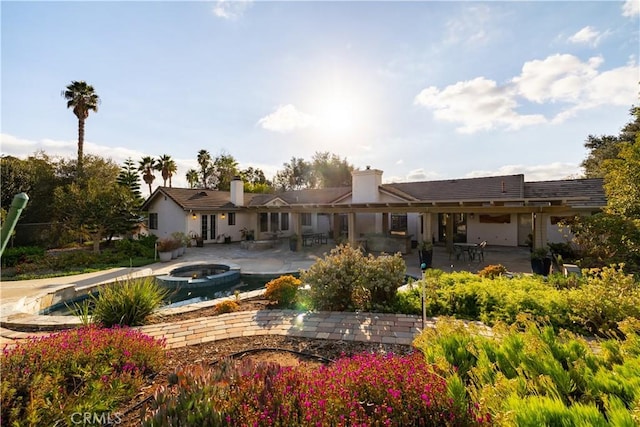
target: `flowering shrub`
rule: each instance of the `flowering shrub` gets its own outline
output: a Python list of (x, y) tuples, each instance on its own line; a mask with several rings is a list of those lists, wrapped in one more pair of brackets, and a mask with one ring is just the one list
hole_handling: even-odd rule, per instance
[(495, 265), (489, 265), (484, 268), (477, 273), (481, 277), (487, 277), (485, 278), (493, 279), (506, 273), (507, 271), (506, 267), (500, 264)]
[(178, 373), (175, 378), (176, 390), (164, 389), (157, 392), (143, 424), (149, 426), (175, 425), (326, 426), (470, 426), (480, 424), (473, 410), (458, 407), (447, 395), (447, 383), (417, 354), (408, 356), (361, 354), (350, 358), (343, 358), (331, 365), (315, 369), (303, 368), (282, 368), (273, 364), (253, 364), (245, 360), (236, 365), (231, 360), (217, 368), (193, 367)]
[(15, 347), (3, 349), (1, 360), (1, 425), (52, 425), (63, 419), (62, 425), (67, 425), (71, 415), (75, 412), (112, 410), (136, 394), (145, 377), (157, 371), (164, 361), (164, 343), (134, 330), (121, 328), (105, 329), (89, 326), (19, 342)]
[(215, 311), (217, 314), (221, 314), (234, 312), (239, 310), (239, 305), (236, 301), (232, 300), (225, 300), (215, 305)]
[(291, 275), (286, 275), (270, 281), (266, 285), (266, 291), (264, 295), (267, 299), (277, 302), (280, 307), (290, 307), (295, 303), (297, 290), (302, 283), (300, 280)]
[(329, 254), (318, 260), (307, 270), (302, 273), (301, 280), (310, 285), (309, 296), (315, 308), (321, 310), (343, 311), (356, 309), (365, 310), (388, 307), (392, 302), (398, 287), (404, 283), (406, 268), (401, 254), (387, 255), (376, 257), (372, 255), (365, 256), (360, 249), (347, 245), (341, 245), (331, 250)]

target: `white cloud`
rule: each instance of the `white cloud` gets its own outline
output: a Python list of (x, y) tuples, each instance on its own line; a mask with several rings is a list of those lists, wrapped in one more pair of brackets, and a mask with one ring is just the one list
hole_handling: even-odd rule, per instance
[(316, 120), (314, 116), (301, 112), (292, 104), (281, 106), (279, 106), (276, 111), (260, 119), (257, 123), (264, 129), (276, 132), (291, 132), (298, 129), (306, 128), (313, 125)]
[[(577, 57), (567, 54), (556, 54), (541, 60), (528, 61), (523, 65), (521, 74), (515, 77), (507, 84), (500, 86), (494, 81), (481, 77), (447, 86), (441, 90), (433, 86), (422, 90), (415, 98), (415, 104), (426, 107), (434, 111), (434, 117), (438, 120), (461, 124), (456, 130), (462, 133), (471, 133), (498, 128), (514, 130), (527, 126), (549, 122), (559, 123), (574, 115), (578, 111), (605, 105), (631, 105), (636, 101), (637, 91), (638, 65), (634, 63), (602, 72), (597, 71), (604, 61), (601, 57), (593, 57), (584, 62)], [(547, 118), (540, 114), (521, 115), (517, 112), (518, 98), (540, 104), (551, 103), (556, 104), (561, 103), (562, 110), (554, 118)]]
[(637, 0), (626, 0), (624, 4), (623, 5), (623, 16), (628, 17), (632, 17), (639, 16), (640, 14), (640, 2)]
[(524, 174), (526, 181), (531, 181), (554, 180), (571, 178), (576, 177), (581, 175), (581, 170), (579, 165), (572, 163), (553, 162), (555, 163), (540, 165), (522, 165), (518, 164), (512, 165), (506, 165), (494, 170), (480, 170), (472, 171), (464, 176), (470, 178), (506, 175)]
[(594, 47), (598, 45), (602, 39), (608, 35), (608, 32), (602, 33), (589, 26), (586, 26), (568, 38), (571, 43), (580, 44), (586, 44)]
[(252, 0), (220, 0), (216, 2), (213, 11), (214, 15), (220, 18), (231, 20), (239, 19), (244, 13), (252, 4)]
[(507, 87), (499, 87), (494, 81), (479, 77), (473, 80), (461, 82), (448, 86), (442, 90), (432, 87), (426, 88), (415, 97), (415, 104), (433, 109), (435, 118), (439, 120), (463, 124), (457, 130), (462, 133), (474, 133), (481, 130), (489, 130), (499, 126), (511, 129), (517, 129), (523, 126), (545, 122), (544, 116), (536, 115), (520, 115), (515, 112), (516, 102), (511, 89)]
[(591, 58), (585, 63), (575, 56), (567, 54), (557, 54), (548, 57), (543, 60), (535, 60), (527, 62), (523, 65), (521, 74), (512, 80), (516, 85), (520, 94), (528, 100), (538, 103), (542, 103), (546, 101), (556, 101), (575, 102), (579, 101), (582, 88), (598, 75), (597, 68), (604, 61), (599, 57)]

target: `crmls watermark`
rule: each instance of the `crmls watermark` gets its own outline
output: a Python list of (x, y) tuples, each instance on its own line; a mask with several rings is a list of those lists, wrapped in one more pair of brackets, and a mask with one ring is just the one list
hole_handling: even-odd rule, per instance
[(64, 425), (79, 426), (91, 426), (116, 425), (123, 422), (122, 414), (115, 412), (73, 412), (65, 424), (65, 420), (58, 420), (54, 425), (54, 427), (59, 427)]

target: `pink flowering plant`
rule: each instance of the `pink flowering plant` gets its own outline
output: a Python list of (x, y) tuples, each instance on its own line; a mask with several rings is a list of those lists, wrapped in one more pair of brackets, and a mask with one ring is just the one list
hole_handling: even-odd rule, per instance
[(352, 357), (343, 357), (331, 365), (314, 368), (304, 365), (293, 368), (282, 368), (274, 364), (253, 364), (247, 361), (238, 362), (228, 361), (217, 367), (191, 367), (174, 375), (174, 385), (158, 391), (146, 412), (143, 425), (151, 426), (176, 425), (321, 426), (472, 426), (481, 424), (481, 420), (467, 404), (461, 406), (448, 396), (446, 381), (429, 365), (424, 362), (424, 356), (416, 354), (407, 356), (363, 353)]
[(122, 328), (100, 329), (94, 325), (25, 340), (12, 348), (4, 347), (1, 357), (1, 414), (0, 425), (55, 425), (66, 425), (72, 413), (91, 411), (96, 412), (113, 410), (121, 403), (133, 397), (143, 383), (145, 377), (157, 372), (164, 360), (164, 343), (134, 330)]

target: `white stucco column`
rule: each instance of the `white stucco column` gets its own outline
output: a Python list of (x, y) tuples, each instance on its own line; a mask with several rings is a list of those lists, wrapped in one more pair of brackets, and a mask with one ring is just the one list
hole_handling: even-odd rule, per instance
[(534, 220), (534, 236), (533, 247), (536, 248), (546, 247), (547, 241), (547, 226), (546, 228), (547, 215), (540, 212), (533, 214)]
[(424, 242), (425, 241), (431, 242), (432, 240), (433, 235), (432, 224), (432, 215), (427, 212), (422, 215), (422, 217), (423, 225), (422, 223), (423, 234), (422, 238)]
[(355, 245), (356, 241), (356, 215), (354, 212), (350, 212), (349, 214), (348, 212), (348, 240), (351, 245)]
[(298, 238), (296, 242), (296, 250), (299, 251), (302, 249), (302, 217), (300, 213), (296, 212), (291, 212), (292, 218), (292, 224), (294, 228), (294, 233), (298, 234)]

